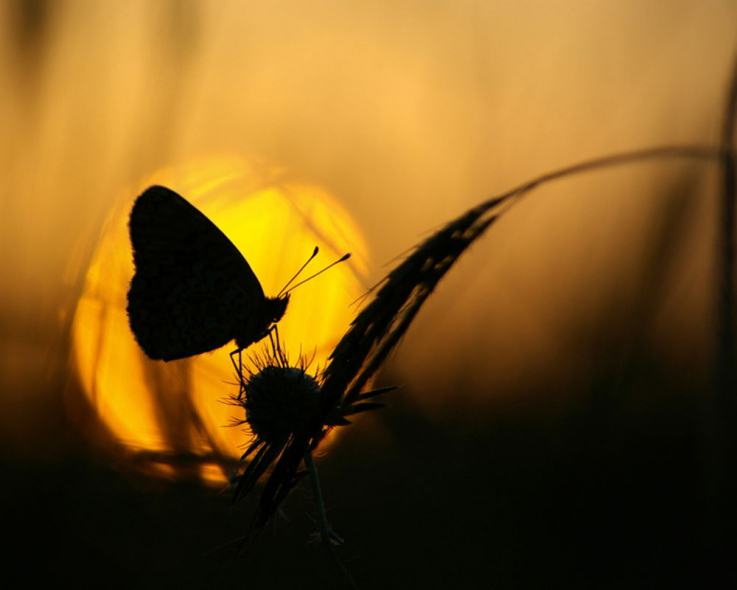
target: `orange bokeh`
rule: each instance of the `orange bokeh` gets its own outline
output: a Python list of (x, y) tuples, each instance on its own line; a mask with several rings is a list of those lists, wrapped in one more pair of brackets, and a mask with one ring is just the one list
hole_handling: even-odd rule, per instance
[[(311, 373), (323, 368), (332, 349), (348, 327), (356, 309), (350, 305), (366, 291), (367, 252), (359, 232), (346, 213), (322, 190), (286, 180), (281, 171), (234, 157), (216, 157), (159, 172), (121, 198), (119, 207), (111, 213), (87, 274), (83, 295), (78, 304), (72, 330), (74, 364), (89, 412), (72, 412), (79, 422), (92, 416), (98, 423), (87, 431), (101, 433), (135, 456), (156, 473), (174, 476), (194, 473), (210, 481), (224, 481), (249, 438), (242, 428), (227, 426), (244, 417), (241, 409), (223, 402), (238, 391), (229, 355), (235, 344), (207, 354), (168, 363), (149, 360), (139, 348), (129, 328), (125, 309), (128, 285), (134, 272), (127, 228), (127, 216), (134, 199), (147, 185), (160, 184), (173, 188), (200, 209), (242, 250), (268, 296), (275, 296), (308, 257), (314, 247), (319, 245), (318, 263), (312, 262), (313, 271), (351, 251), (351, 259), (295, 290), (286, 314), (278, 326), (282, 344), (293, 363), (302, 355), (312, 358)], [(267, 349), (263, 341), (250, 348), (245, 357)]]

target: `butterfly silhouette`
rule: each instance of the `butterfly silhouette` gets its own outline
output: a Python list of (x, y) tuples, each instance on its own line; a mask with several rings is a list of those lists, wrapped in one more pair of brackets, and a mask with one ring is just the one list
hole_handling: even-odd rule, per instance
[(289, 293), (272, 298), (266, 297), (259, 281), (246, 260), (232, 242), (202, 213), (174, 191), (161, 186), (151, 186), (140, 195), (132, 208), (129, 224), (135, 270), (128, 294), (127, 310), (131, 329), (138, 343), (149, 358), (170, 361), (218, 349), (234, 339), (239, 351), (267, 336), (275, 323), (283, 317), (289, 301)]

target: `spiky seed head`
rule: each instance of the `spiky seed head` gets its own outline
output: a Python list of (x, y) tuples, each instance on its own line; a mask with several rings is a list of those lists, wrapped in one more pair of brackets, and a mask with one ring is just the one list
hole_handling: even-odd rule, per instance
[(303, 368), (271, 365), (262, 368), (259, 372), (251, 375), (245, 383), (245, 400), (246, 420), (255, 435), (269, 444), (282, 440), (290, 434), (298, 432), (304, 428), (315, 414), (320, 391), (320, 386), (314, 377), (306, 373)]

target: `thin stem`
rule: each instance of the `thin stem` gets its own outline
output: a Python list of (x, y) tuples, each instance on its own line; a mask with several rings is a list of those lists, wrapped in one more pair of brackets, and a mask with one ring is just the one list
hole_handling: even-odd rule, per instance
[(735, 163), (735, 130), (737, 118), (737, 59), (734, 64), (727, 97), (721, 142), (721, 195), (718, 214), (718, 246), (717, 353), (713, 396), (707, 400), (704, 440), (706, 455), (706, 501), (705, 544), (708, 552), (707, 561), (714, 582), (723, 587), (734, 587), (735, 575), (730, 547), (737, 530), (737, 520), (733, 500), (737, 485), (734, 462), (737, 457), (737, 440), (733, 431), (737, 412), (737, 376), (735, 369), (737, 350), (735, 335), (735, 201), (737, 197), (737, 167)]
[(339, 571), (351, 588), (358, 590), (358, 586), (352, 578), (336, 554), (333, 544), (333, 539), (336, 537), (329, 527), (327, 523), (326, 515), (317, 470), (310, 451), (309, 450), (304, 453), (304, 462), (308, 470), (316, 507), (318, 527), (321, 539), (329, 554)]
[(721, 159), (722, 181), (722, 194), (720, 216), (721, 287), (719, 291), (719, 344), (718, 377), (720, 405), (726, 419), (731, 420), (731, 410), (734, 406), (735, 384), (735, 318), (734, 299), (735, 287), (734, 282), (735, 260), (735, 199), (737, 199), (737, 172), (735, 162), (735, 128), (737, 117), (737, 61), (735, 61), (727, 102), (725, 117), (722, 133), (722, 150)]
[(528, 192), (542, 184), (568, 176), (580, 173), (618, 165), (658, 158), (668, 159), (673, 158), (714, 160), (720, 156), (721, 150), (697, 145), (677, 145), (642, 149), (600, 157), (582, 162), (543, 174), (481, 204), (480, 207), (487, 208), (495, 206), (508, 199), (519, 194)]

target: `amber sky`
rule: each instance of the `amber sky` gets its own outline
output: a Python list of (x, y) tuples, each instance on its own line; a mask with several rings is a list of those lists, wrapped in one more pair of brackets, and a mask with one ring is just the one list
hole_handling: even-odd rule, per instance
[[(391, 267), (384, 265), (447, 220), (486, 197), (546, 171), (595, 156), (646, 146), (683, 143), (712, 144), (717, 139), (725, 85), (737, 38), (737, 3), (731, 1), (624, 0), (610, 3), (575, 1), (301, 1), (237, 2), (113, 0), (5, 1), (0, 4), (0, 379), (7, 428), (19, 429), (48, 397), (56, 394), (66, 372), (67, 330), (86, 265), (105, 216), (121, 192), (162, 167), (221, 152), (261, 158), (329, 191), (354, 217), (372, 252), (371, 278), (378, 281)], [(503, 220), (451, 274), (403, 342), (395, 367), (407, 387), (438, 408), (461, 401), (496, 399), (497, 393), (552, 383), (559, 391), (586, 378), (598, 362), (596, 350), (628, 339), (635, 324), (661, 357), (686, 370), (702, 370), (708, 356), (713, 170), (706, 166), (648, 165), (590, 175), (541, 190)]]

